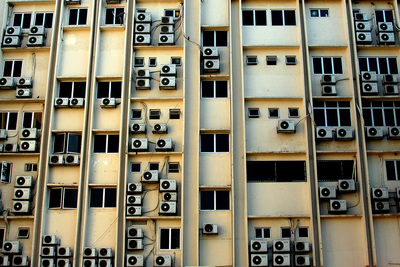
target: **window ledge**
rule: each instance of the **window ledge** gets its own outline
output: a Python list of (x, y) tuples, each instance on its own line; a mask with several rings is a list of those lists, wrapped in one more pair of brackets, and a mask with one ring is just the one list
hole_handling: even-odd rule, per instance
[(87, 25), (67, 25), (69, 26), (64, 26), (62, 27), (63, 31), (90, 31), (90, 29), (91, 27)]
[(125, 30), (125, 26), (123, 23), (122, 25), (120, 24), (113, 25), (115, 24), (111, 25), (104, 25), (100, 26), (100, 30), (103, 31), (123, 31)]

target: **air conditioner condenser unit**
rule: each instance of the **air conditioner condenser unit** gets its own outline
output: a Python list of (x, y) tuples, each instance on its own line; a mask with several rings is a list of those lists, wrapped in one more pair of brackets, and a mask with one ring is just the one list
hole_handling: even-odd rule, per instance
[(340, 199), (342, 200), (336, 199), (331, 199), (329, 205), (328, 213), (333, 214), (343, 214), (347, 213), (347, 204), (346, 200)]
[(44, 36), (40, 35), (29, 35), (28, 38), (27, 46), (30, 47), (37, 47), (44, 46), (45, 44), (45, 40)]
[(131, 145), (131, 150), (136, 152), (141, 151), (148, 151), (148, 139), (146, 138), (132, 138)]
[(268, 254), (253, 254), (253, 252), (250, 256), (250, 266), (253, 267), (257, 266), (264, 267), (268, 266)]
[(16, 90), (16, 98), (32, 98), (32, 90), (28, 88), (24, 89), (21, 88)]
[(172, 76), (161, 76), (160, 79), (159, 89), (162, 90), (168, 89), (175, 90), (176, 88), (176, 78)]
[(158, 138), (156, 141), (156, 146), (155, 150), (158, 151), (173, 151), (174, 149), (174, 144), (172, 140), (173, 139), (167, 138)]
[(365, 131), (367, 139), (374, 140), (383, 139), (383, 127), (370, 126), (366, 126), (365, 129)]

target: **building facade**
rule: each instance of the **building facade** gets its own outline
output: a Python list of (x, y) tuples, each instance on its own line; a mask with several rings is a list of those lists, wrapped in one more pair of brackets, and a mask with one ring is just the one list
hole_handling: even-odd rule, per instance
[(400, 174), (399, 15), (399, 2), (376, 1), (310, 0), (293, 1), (223, 0), (178, 1), (172, 0), (7, 0), (1, 2), (0, 16), (2, 20), (0, 64), (0, 155), (1, 171), (0, 266), (355, 266), (400, 266)]

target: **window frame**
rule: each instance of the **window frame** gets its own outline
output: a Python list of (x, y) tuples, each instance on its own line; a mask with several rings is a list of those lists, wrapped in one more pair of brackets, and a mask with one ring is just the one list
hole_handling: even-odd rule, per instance
[[(246, 179), (247, 183), (290, 183), (307, 182), (307, 175), (306, 160), (252, 160), (246, 160)], [(284, 172), (288, 170), (287, 166), (291, 166), (292, 173), (290, 175)], [(262, 175), (260, 175), (260, 169), (262, 169)], [(270, 172), (269, 175), (266, 175), (267, 171)], [(289, 181), (288, 177), (292, 177)], [(252, 164), (251, 169), (249, 164)], [(285, 165), (285, 168), (282, 166)]]
[[(49, 190), (49, 195), (48, 200), (49, 198), (48, 209), (51, 210), (72, 210), (77, 209), (77, 204), (78, 200), (76, 197), (76, 206), (75, 208), (71, 207), (65, 207), (65, 201), (66, 195), (65, 191), (68, 189), (69, 190), (76, 190), (76, 194), (78, 198), (78, 187), (67, 186), (65, 187), (50, 187)], [(58, 207), (50, 207), (51, 199), (50, 194), (51, 196), (51, 190), (59, 190), (57, 189), (61, 189), (60, 204), (60, 206)]]
[[(248, 108), (248, 118), (259, 118), (260, 116), (260, 109), (258, 108)], [(256, 114), (251, 114), (251, 111), (255, 111), (258, 113)]]
[[(143, 114), (142, 109), (132, 109), (131, 115), (131, 119), (134, 120), (141, 120), (143, 116)], [(139, 110), (140, 114), (140, 117), (134, 117), (134, 113), (135, 111), (138, 112)]]
[[(297, 18), (296, 9), (272, 9), (270, 10), (271, 26), (280, 27), (286, 27), (293, 26), (293, 27), (297, 26)], [(273, 12), (276, 11), (281, 11), (282, 15), (282, 26), (281, 24), (277, 25), (274, 25), (273, 20)], [(295, 24), (293, 25), (287, 25), (286, 21), (285, 12), (286, 11), (293, 11), (294, 13), (294, 18)]]
[[(299, 108), (288, 108), (288, 117), (291, 118), (300, 118), (300, 112)], [(291, 115), (292, 111), (293, 111), (295, 110), (297, 111), (297, 115)]]
[[(29, 30), (30, 28), (33, 24), (34, 17), (32, 12), (17, 12), (13, 13), (12, 21), (12, 25), (14, 26), (21, 27), (21, 30)], [(20, 14), (22, 15), (21, 20), (21, 24), (19, 25), (15, 25), (15, 15), (19, 15)], [(28, 22), (23, 20), (25, 20), (25, 16), (26, 16), (28, 15), (30, 16), (29, 23), (29, 27), (24, 27), (24, 24)]]
[[(180, 17), (180, 10), (178, 9), (164, 9), (164, 16), (174, 17), (172, 18), (177, 19)], [(173, 16), (167, 15), (167, 12), (173, 12)]]
[[(23, 119), (22, 124), (23, 128), (32, 128), (41, 129), (42, 123), (42, 112), (40, 111), (32, 111), (28, 112), (24, 111), (23, 114)], [(29, 122), (30, 127), (24, 127), (25, 123), (25, 114), (27, 114), (30, 113), (31, 115), (31, 119), (30, 124)], [(40, 123), (39, 128), (37, 125), (38, 121)], [(36, 117), (39, 116), (40, 116), (40, 120)]]
[[(316, 107), (314, 104), (313, 109), (314, 117), (314, 121), (316, 121), (315, 116), (315, 110), (318, 110), (322, 109), (324, 113), (324, 121), (325, 121), (324, 125), (320, 125), (316, 124), (319, 126), (329, 127), (330, 126), (337, 127), (341, 127), (352, 126), (352, 120), (351, 105), (350, 101), (318, 101), (318, 103), (323, 103), (324, 107)], [(339, 125), (328, 125), (328, 116), (327, 111), (329, 110), (336, 110), (337, 116), (337, 120)], [(349, 121), (350, 121), (350, 125), (343, 125), (342, 121), (345, 120), (341, 118), (341, 115), (340, 110), (348, 110), (350, 116)], [(332, 106), (327, 107), (325, 103), (331, 103), (336, 102), (336, 107), (330, 107)], [(340, 105), (338, 104), (344, 102), (348, 102), (348, 106), (344, 107), (338, 106)]]
[[(117, 188), (115, 187), (101, 187), (93, 186), (95, 187), (90, 187), (89, 205), (89, 208), (94, 209), (111, 209), (116, 208), (117, 204)], [(92, 202), (91, 204), (92, 198), (91, 199), (92, 190), (94, 189), (102, 189), (102, 203), (101, 207), (92, 207)], [(107, 189), (111, 189), (115, 190), (116, 199), (115, 200), (115, 208), (114, 206), (110, 207), (105, 207), (106, 199), (106, 191)]]
[[(115, 154), (119, 153), (119, 143), (120, 141), (119, 136), (118, 134), (114, 134), (108, 133), (110, 134), (94, 134), (93, 137), (93, 153), (96, 154)], [(95, 144), (96, 140), (96, 136), (106, 136), (106, 138), (105, 151), (97, 152), (95, 150), (96, 145)], [(118, 151), (114, 152), (109, 152), (109, 137), (111, 136), (118, 136), (118, 143), (116, 149)]]
[[(144, 67), (145, 65), (145, 58), (143, 57), (135, 57), (134, 60), (134, 67)], [(140, 63), (139, 61), (140, 59)]]
[[(149, 67), (156, 67), (157, 65), (157, 57), (149, 57), (148, 64)], [(154, 62), (155, 63), (152, 63), (152, 59)]]
[[(280, 109), (278, 108), (268, 108), (268, 118), (271, 119), (279, 119), (280, 117)], [(277, 111), (277, 116), (275, 116), (271, 115), (271, 111), (272, 113), (273, 111)]]
[[(68, 12), (68, 26), (86, 26), (88, 22), (88, 8), (70, 8)], [(76, 24), (71, 24), (70, 22), (71, 10), (77, 10), (76, 19)], [(86, 15), (85, 22), (84, 24), (80, 24), (80, 21), (81, 11), (84, 10), (86, 11)]]
[[(63, 133), (54, 133), (53, 136), (53, 142), (52, 140), (53, 146), (53, 153), (58, 154), (79, 154), (81, 153), (82, 145), (82, 134), (74, 132), (65, 132)], [(80, 138), (80, 145), (77, 150), (79, 151), (71, 151), (69, 150), (70, 136), (79, 136)], [(60, 136), (63, 135), (63, 147), (62, 151), (58, 152), (55, 151), (56, 136)]]
[[(203, 190), (200, 190), (200, 208), (199, 206), (200, 211), (230, 211), (231, 209), (231, 191), (227, 189), (223, 190), (225, 189), (212, 190), (207, 189)], [(213, 209), (202, 209), (201, 203), (202, 193), (204, 192), (213, 192)], [(229, 205), (228, 209), (217, 209), (217, 192), (228, 192), (228, 201)]]
[[(301, 226), (303, 227), (298, 227), (296, 233), (297, 237), (300, 238), (308, 239), (310, 236), (310, 232), (309, 227)], [(306, 229), (307, 231), (307, 236), (300, 236), (300, 230), (302, 229)]]
[[(290, 239), (292, 235), (290, 227), (280, 227), (281, 239)], [(284, 231), (286, 231), (289, 230), (289, 237), (285, 236), (284, 235)]]
[[(87, 87), (87, 85), (86, 81), (74, 81), (70, 82), (64, 81), (60, 81), (59, 84), (58, 97), (65, 97), (67, 96), (60, 96), (61, 90), (61, 84), (64, 83), (64, 84), (71, 83), (71, 95), (67, 97), (69, 98), (85, 98), (86, 91)], [(81, 83), (84, 84), (84, 92), (83, 97), (81, 96), (75, 96), (75, 90), (78, 90), (78, 87), (76, 85), (77, 83)]]
[[(141, 162), (130, 162), (130, 173), (141, 173), (142, 169), (141, 164), (142, 166)], [(137, 165), (139, 166), (139, 170), (137, 171), (133, 171), (133, 165)]]
[[(256, 239), (271, 239), (271, 227), (255, 227), (254, 230), (255, 236), (254, 234), (255, 238)], [(261, 232), (261, 237), (257, 237), (257, 230), (260, 230)], [(268, 230), (269, 232), (269, 236), (265, 236), (265, 232), (263, 231)]]
[[(202, 46), (205, 47), (229, 47), (229, 36), (228, 31), (224, 30), (203, 30), (201, 33)], [(218, 45), (217, 42), (217, 32), (226, 32), (227, 39), (226, 40), (226, 45)], [(213, 45), (204, 45), (204, 32), (213, 32)]]
[[(224, 80), (202, 80), (201, 83), (201, 87), (200, 98), (203, 99), (222, 99), (229, 98), (229, 85), (228, 81)], [(213, 96), (211, 97), (203, 96), (203, 82), (213, 82)], [(219, 97), (217, 96), (217, 92), (225, 88), (217, 88), (217, 82), (222, 82), (226, 83), (226, 97)]]
[[(179, 162), (168, 162), (167, 168), (167, 172), (170, 173), (179, 173), (180, 171), (180, 166)], [(171, 166), (174, 166), (172, 169)]]
[[(368, 57), (360, 56), (362, 57), (358, 57), (358, 63), (360, 71), (376, 71), (377, 74), (399, 74), (399, 70), (398, 59), (397, 57)], [(383, 58), (386, 62), (386, 68), (388, 71), (387, 73), (381, 72), (381, 69), (383, 69), (383, 65), (381, 65)], [(396, 65), (396, 69), (392, 69), (390, 62), (389, 62), (393, 58), (396, 62), (395, 67)], [(364, 69), (363, 66), (365, 64), (361, 64), (361, 60), (366, 60), (365, 66), (366, 64), (367, 69)], [(371, 70), (371, 65), (376, 65), (376, 70)], [(371, 62), (374, 61), (376, 62)]]
[(177, 56), (173, 56), (172, 58), (171, 56), (171, 64), (178, 66), (182, 66), (182, 58)]
[[(313, 18), (328, 18), (329, 16), (329, 9), (321, 8), (309, 8), (310, 12), (310, 17)], [(321, 15), (321, 11), (327, 11), (327, 16), (323, 16)], [(317, 11), (317, 16), (313, 16), (313, 11)]]
[[(268, 20), (267, 9), (242, 9), (242, 26), (247, 27), (253, 27), (251, 26), (259, 27), (263, 27), (268, 26)], [(245, 12), (249, 12), (252, 11), (252, 16), (253, 20), (252, 25), (244, 25), (243, 20), (244, 16), (243, 13)], [(256, 18), (257, 12), (262, 12), (260, 11), (265, 11), (265, 25), (263, 24), (257, 24), (257, 20)]]
[[(35, 12), (33, 17), (34, 21), (33, 25), (38, 26), (42, 26), (46, 29), (48, 29), (52, 28), (53, 24), (54, 17), (54, 13), (52, 12)], [(38, 24), (37, 21), (37, 15), (39, 14), (43, 14), (43, 20), (42, 24)], [(48, 19), (47, 17), (50, 16), (51, 14), (51, 24), (49, 28), (48, 26), (47, 28), (46, 23)]]
[[(161, 117), (161, 110), (159, 109), (149, 109), (149, 120), (159, 120)], [(153, 113), (155, 114), (152, 114)]]
[[(30, 233), (30, 227), (18, 227), (17, 238), (18, 239), (29, 239)], [(27, 232), (27, 234), (25, 235), (20, 235), (20, 231), (22, 230), (26, 230)]]
[(24, 171), (27, 172), (36, 172), (37, 170), (37, 165), (39, 164), (35, 163), (25, 163), (24, 166)]
[[(120, 6), (118, 7), (107, 7), (105, 8), (104, 25), (108, 26), (113, 25), (123, 25), (125, 21), (125, 8)], [(113, 10), (113, 22), (111, 23), (107, 23), (107, 18), (108, 10)], [(122, 13), (117, 14), (117, 9), (121, 9), (123, 10), (122, 15), (121, 21), (120, 23), (116, 23), (116, 21), (118, 17)], [(115, 15), (116, 14), (118, 15)]]
[[(122, 97), (122, 81), (99, 81), (98, 80), (97, 85), (96, 99), (109, 98), (113, 98), (111, 97), (118, 99)], [(105, 96), (99, 97), (99, 85), (100, 83), (104, 84), (108, 83), (108, 92), (107, 96)], [(118, 84), (121, 86), (117, 88), (117, 90), (119, 90), (120, 91), (116, 94), (120, 96), (118, 97), (113, 96), (112, 97), (114, 91), (114, 95), (115, 95), (114, 89), (116, 89), (115, 87), (113, 88), (113, 84)]]
[[(2, 111), (0, 112), (1, 120), (0, 129), (3, 129), (7, 131), (13, 131), (18, 129), (18, 120), (19, 114), (18, 112), (8, 111)], [(10, 128), (10, 115), (12, 114), (16, 114), (15, 121), (15, 129)], [(3, 121), (2, 123), (3, 118), (3, 114), (7, 114), (5, 116), (5, 120), (6, 120), (4, 124), (5, 124), (5, 128), (2, 127)]]
[[(343, 75), (344, 73), (343, 57), (339, 56), (312, 56), (311, 60), (312, 62), (313, 74), (316, 75)], [(324, 60), (328, 59), (331, 61), (331, 65), (332, 73), (329, 73), (325, 72), (324, 61)], [(315, 70), (315, 65), (314, 60), (317, 60), (315, 59), (320, 59), (321, 67), (321, 73), (316, 73)], [(340, 59), (340, 65), (341, 63), (340, 69), (341, 67), (341, 72), (336, 72), (334, 63), (335, 59)]]
[[(23, 64), (23, 60), (4, 60), (3, 63), (3, 76), (6, 77), (11, 77), (15, 78), (18, 77), (22, 77)], [(5, 74), (6, 63), (11, 62), (12, 65), (11, 70), (11, 76)], [(20, 62), (21, 66), (20, 67), (20, 72), (18, 76), (15, 72), (15, 64), (16, 62)]]
[(0, 234), (2, 231), (2, 235), (1, 233), (0, 236), (2, 236), (2, 238), (0, 238), (0, 250), (4, 249), (3, 248), (3, 245), (5, 240), (6, 230), (6, 228), (1, 227), (0, 230)]
[[(386, 180), (389, 182), (395, 182), (400, 181), (400, 160), (396, 159), (386, 159), (385, 162), (385, 170)], [(393, 162), (393, 170), (394, 178), (396, 179), (389, 179), (388, 168), (388, 162)]]
[[(230, 153), (231, 149), (230, 148), (230, 134), (228, 133), (201, 133), (200, 136), (200, 153)], [(213, 151), (205, 151), (203, 152), (201, 148), (202, 136), (205, 135), (213, 135)], [(217, 135), (227, 135), (228, 137), (228, 151), (216, 151), (217, 149)]]
[(169, 119), (171, 120), (180, 119), (180, 115), (181, 113), (180, 109), (176, 109), (176, 108), (174, 109), (169, 109)]
[[(357, 178), (357, 173), (356, 166), (357, 168), (357, 163), (355, 160), (351, 159), (336, 160), (334, 159), (329, 159), (325, 160), (317, 160), (316, 165), (317, 173), (317, 181), (320, 182), (337, 182), (338, 180), (356, 180)], [(323, 163), (327, 164), (332, 163), (330, 164), (340, 165), (340, 176), (334, 176), (338, 178), (336, 179), (332, 179), (329, 177), (321, 175), (324, 174), (319, 171), (325, 169), (322, 165), (320, 169), (319, 163), (320, 164), (324, 164)], [(349, 177), (346, 172), (346, 168), (351, 167), (345, 165), (352, 163), (352, 167), (351, 165), (352, 171), (351, 178), (349, 179), (347, 178)], [(336, 167), (336, 170), (338, 170), (338, 166), (332, 166), (332, 168)], [(332, 171), (330, 171), (329, 174), (332, 175)]]
[[(160, 235), (159, 242), (159, 249), (162, 250), (180, 250), (181, 248), (181, 229), (179, 228), (159, 228), (159, 237)], [(162, 230), (168, 230), (168, 248), (161, 248), (161, 244), (163, 243), (161, 240), (161, 239), (163, 235), (161, 234)], [(178, 239), (176, 240), (179, 240), (177, 248), (172, 248), (173, 240), (174, 239), (172, 236), (173, 230), (179, 230), (177, 231), (178, 235)]]
[[(364, 121), (367, 121), (366, 125), (368, 126), (400, 126), (400, 101), (363, 101), (362, 104), (363, 117), (365, 117)], [(382, 119), (383, 125), (376, 125), (377, 123), (375, 118), (377, 114), (380, 110), (381, 117)], [(389, 114), (387, 113), (392, 113), (393, 117), (394, 125), (390, 125), (387, 121), (387, 117)], [(383, 103), (390, 103), (388, 102), (392, 102), (392, 106), (391, 107), (383, 105), (385, 104)], [(376, 106), (377, 102), (381, 104), (381, 106)], [(368, 120), (370, 119), (371, 121), (371, 125), (369, 125)], [(365, 104), (369, 104), (368, 106)]]
[[(382, 12), (382, 15), (383, 21), (378, 21), (378, 19), (376, 19), (377, 23), (382, 22), (393, 22), (394, 16), (393, 17), (393, 10), (389, 9), (389, 10), (382, 9), (380, 10), (375, 10), (374, 14), (375, 18), (378, 18), (377, 13), (378, 12)], [(392, 15), (391, 20), (386, 18), (387, 14), (385, 13), (390, 12), (392, 13)]]

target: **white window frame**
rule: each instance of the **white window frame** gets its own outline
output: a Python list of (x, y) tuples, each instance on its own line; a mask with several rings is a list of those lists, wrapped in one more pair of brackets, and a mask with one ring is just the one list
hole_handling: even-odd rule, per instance
[[(200, 151), (201, 154), (202, 153), (229, 153), (231, 152), (230, 147), (230, 134), (228, 133), (201, 133), (201, 135), (209, 135), (213, 135), (214, 142), (213, 143), (214, 147), (212, 152), (206, 152)], [(217, 134), (223, 134), (228, 135), (228, 151), (220, 152), (222, 151), (216, 151), (217, 145), (217, 143), (216, 138)], [(201, 151), (201, 136), (200, 137), (200, 149)]]
[[(117, 83), (115, 82), (121, 83), (120, 93), (122, 96), (122, 81), (100, 81), (98, 82), (104, 83), (108, 83), (108, 96), (106, 96), (110, 98), (111, 97), (112, 87), (112, 85), (111, 87), (112, 83)], [(102, 98), (98, 98), (98, 96), (97, 97), (96, 95), (97, 99), (101, 99)], [(97, 93), (98, 94), (98, 90)]]
[[(108, 152), (109, 136), (113, 135), (117, 135), (115, 134), (96, 134), (92, 136), (98, 136), (105, 135), (106, 137), (105, 151), (103, 152), (94, 152), (94, 146), (95, 148), (94, 142), (95, 144), (95, 138), (93, 138), (93, 153), (96, 154), (115, 154), (120, 152), (116, 151), (118, 152)], [(119, 151), (119, 146), (118, 149)]]
[[(23, 60), (4, 60), (3, 63), (3, 76), (6, 77), (21, 77), (23, 68)], [(4, 75), (4, 71), (6, 62), (12, 62), (11, 72), (11, 76), (8, 76)], [(21, 75), (19, 76), (15, 76), (14, 72), (14, 68), (15, 62), (21, 62)]]
[[(180, 16), (180, 10), (176, 9), (177, 10), (169, 9), (165, 9), (164, 12), (164, 16), (169, 16), (165, 14), (167, 13), (165, 12), (172, 11), (174, 15), (170, 17), (172, 17), (175, 19), (178, 19)], [(177, 14), (178, 12), (178, 16)]]
[[(229, 190), (225, 190), (221, 189), (222, 190), (201, 190), (200, 193), (200, 198), (202, 192), (213, 192), (214, 197), (213, 198), (214, 203), (213, 204), (213, 209), (204, 209), (200, 209), (200, 211), (230, 211), (231, 209), (231, 192)], [(224, 191), (228, 192), (229, 200), (229, 208), (227, 209), (217, 209), (216, 206), (217, 206), (216, 193), (218, 191)], [(201, 206), (199, 207), (201, 208)]]
[[(112, 25), (123, 25), (125, 21), (125, 8), (120, 6), (121, 7), (108, 7), (105, 9), (104, 24), (105, 25), (109, 26)], [(111, 10), (112, 8), (113, 12), (113, 22), (112, 24), (108, 24), (106, 23), (107, 19), (107, 10)], [(122, 23), (117, 23), (117, 19), (118, 15), (114, 15), (116, 14), (116, 9), (121, 9), (122, 7), (123, 11), (124, 9), (122, 19)]]
[(10, 115), (11, 113), (15, 113), (17, 114), (16, 121), (16, 129), (10, 129), (13, 130), (17, 130), (18, 128), (18, 114), (19, 116), (18, 112), (11, 112), (13, 111), (8, 112), (0, 111), (0, 116), (4, 115), (2, 114), (7, 114), (6, 117), (6, 126), (4, 130), (11, 130), (9, 129), (10, 119)]
[[(30, 227), (18, 227), (17, 238), (18, 239), (29, 239), (30, 233)], [(28, 232), (26, 236), (24, 236), (20, 235), (20, 230), (27, 230)]]
[(392, 58), (396, 59), (397, 70), (399, 71), (399, 69), (397, 57), (358, 57), (358, 60), (362, 58), (366, 59), (367, 61), (367, 71), (370, 71), (370, 60), (375, 60), (376, 62), (377, 68), (376, 73), (378, 74), (382, 74), (380, 70), (380, 63), (378, 59), (385, 58), (386, 60), (386, 66), (388, 70), (388, 74), (399, 74), (397, 73), (392, 73), (390, 68), (389, 59)]
[[(338, 123), (337, 127), (341, 127), (342, 126), (341, 123), (342, 120), (340, 116), (340, 112), (338, 112), (342, 109), (346, 109), (350, 111), (350, 123), (351, 121), (351, 114), (352, 116), (351, 109), (351, 105), (348, 107), (339, 107), (339, 102), (337, 101), (332, 101), (337, 103), (336, 107), (327, 107), (326, 104), (329, 101), (321, 101), (324, 103), (324, 107), (313, 107), (314, 111), (316, 109), (321, 109), (324, 111), (325, 125), (320, 125), (323, 126), (328, 127), (327, 120), (327, 110), (336, 110), (337, 113)], [(330, 100), (329, 102), (331, 102)]]
[[(229, 47), (229, 36), (228, 31), (222, 30), (205, 30), (203, 31), (202, 32), (202, 44), (203, 44), (204, 37), (203, 36), (204, 31), (211, 32), (213, 32), (214, 38), (213, 36), (214, 42), (215, 43), (211, 46), (202, 45), (205, 46), (203, 47)], [(217, 43), (216, 32), (220, 32), (222, 31), (227, 33), (227, 44), (228, 45), (224, 46), (219, 45), (217, 46), (216, 41)]]
[[(268, 108), (268, 118), (273, 119), (279, 119), (280, 117), (280, 109), (278, 108)], [(271, 116), (271, 111), (274, 111), (272, 110), (277, 110), (278, 114), (277, 116)]]
[[(256, 227), (254, 228), (255, 230), (254, 234), (255, 233), (254, 237), (255, 235), (255, 239), (271, 239), (271, 227)], [(264, 230), (267, 229), (269, 230), (269, 235), (270, 233), (269, 237), (266, 237), (264, 234)], [(262, 237), (257, 237), (256, 232), (257, 230), (261, 230), (261, 233)]]
[[(325, 18), (329, 17), (329, 9), (321, 8), (309, 8), (310, 12), (310, 17), (313, 18)], [(318, 13), (318, 15), (316, 16), (312, 16), (312, 11), (314, 11), (315, 9)], [(327, 16), (321, 16), (321, 11), (327, 11)]]
[[(259, 118), (260, 116), (260, 112), (259, 108), (248, 108), (248, 118)], [(257, 113), (257, 115), (253, 115), (249, 114), (252, 112), (250, 111), (256, 111)]]
[[(312, 58), (312, 62), (314, 61), (314, 59), (320, 59), (321, 63), (321, 67), (322, 73), (320, 74), (319, 73), (317, 74), (315, 72), (314, 63), (311, 64), (313, 65), (313, 74), (317, 75), (325, 75), (325, 74), (330, 75), (342, 75), (344, 70), (343, 67), (343, 58), (340, 56), (333, 56), (329, 57), (323, 56), (313, 56)], [(342, 73), (336, 73), (335, 71), (334, 62), (333, 58), (340, 58), (341, 62)], [(331, 63), (332, 71), (334, 73), (325, 73), (324, 66), (324, 59), (330, 59)]]
[[(299, 108), (288, 108), (288, 117), (291, 118), (299, 118), (300, 116), (300, 112)], [(297, 110), (298, 115), (296, 116), (294, 116), (290, 114), (290, 110)]]
[[(21, 30), (29, 30), (30, 28), (22, 28), (24, 20), (25, 15), (31, 15), (30, 22), (30, 27), (34, 24), (32, 24), (34, 19), (34, 14), (30, 12), (15, 12), (17, 13), (13, 13), (12, 25), (14, 26), (18, 26), (21, 27)], [(21, 25), (14, 25), (15, 15), (18, 14), (22, 14)]]
[[(84, 82), (85, 84), (85, 93), (86, 91), (86, 85), (87, 87), (86, 81), (72, 81), (71, 84), (72, 82), (71, 89), (71, 96), (70, 94), (69, 98), (74, 98), (75, 87), (75, 83), (80, 83)], [(59, 94), (60, 94), (61, 87), (61, 83), (62, 83), (67, 81), (60, 81)]]
[[(385, 167), (386, 173), (385, 171), (386, 179), (389, 182), (395, 182), (400, 181), (399, 169), (398, 171), (397, 166), (397, 164), (395, 163), (400, 162), (400, 160), (394, 159), (388, 159), (386, 160), (385, 161)], [(390, 161), (394, 162), (394, 166), (395, 180), (389, 180), (388, 178), (387, 171), (387, 167), (386, 162), (387, 162)]]
[[(156, 67), (157, 65), (157, 57), (149, 57), (149, 59), (148, 63), (149, 61), (148, 66), (151, 67)], [(154, 60), (154, 64), (151, 64), (151, 60)]]
[[(181, 229), (179, 228), (159, 228), (159, 234), (160, 238), (159, 243), (159, 249), (163, 251), (170, 250), (180, 250), (181, 248)], [(162, 248), (161, 247), (161, 230), (169, 230), (168, 249)], [(179, 248), (171, 248), (172, 238), (172, 230), (179, 230)]]
[[(117, 190), (117, 188), (115, 187), (90, 187), (90, 191), (89, 204), (89, 208), (94, 209), (114, 209), (117, 207), (105, 207), (105, 203), (106, 197), (105, 190), (108, 189), (113, 189)], [(100, 207), (91, 207), (90, 204), (90, 200), (92, 191), (91, 190), (94, 189), (102, 189), (103, 193), (102, 194), (102, 206)], [(117, 203), (116, 204), (117, 206)]]
[[(54, 134), (53, 143), (53, 153), (57, 153), (74, 154), (78, 154), (81, 152), (70, 151), (68, 150), (70, 139), (70, 135), (80, 136), (81, 138), (81, 146), (79, 150), (83, 149), (82, 148), (82, 134), (77, 133), (73, 132), (66, 132), (62, 133), (56, 133)], [(64, 148), (62, 152), (54, 152), (54, 146), (56, 141), (54, 137), (58, 135), (62, 135), (64, 136), (64, 140), (63, 144)]]
[[(375, 14), (374, 14), (375, 16), (377, 12), (382, 12), (382, 16), (384, 21), (383, 22), (389, 22), (389, 21), (387, 21), (386, 16), (386, 11), (388, 11), (392, 12), (392, 18), (394, 18), (393, 10), (387, 10), (381, 9), (383, 10), (375, 10)], [(390, 23), (391, 22), (393, 21), (390, 21)]]
[(24, 125), (25, 119), (25, 114), (30, 113), (32, 114), (31, 122), (30, 123), (30, 127), (27, 128), (38, 128), (33, 126), (36, 126), (34, 125), (35, 121), (35, 116), (36, 114), (40, 114), (41, 119), (43, 115), (41, 111), (25, 112), (24, 110), (23, 115), (23, 120), (22, 125)]
[[(389, 125), (386, 123), (386, 119), (385, 110), (390, 110), (393, 112), (393, 116), (395, 124), (397, 124), (396, 110), (400, 110), (400, 107), (398, 107), (394, 106), (394, 102), (390, 101), (393, 103), (392, 107), (384, 107), (383, 104), (385, 102), (381, 101), (369, 101), (362, 104), (364, 104), (362, 108), (363, 112), (363, 113), (368, 112), (369, 112), (371, 116), (372, 125), (370, 126), (375, 126), (374, 113), (374, 111), (378, 110), (382, 112), (383, 123), (384, 125), (382, 126), (400, 126), (400, 125)], [(372, 106), (372, 102), (376, 103), (377, 102), (381, 102), (381, 106), (380, 107)], [(369, 103), (369, 106), (365, 106), (365, 103)]]
[[(213, 82), (213, 97), (203, 97), (203, 92), (202, 87), (203, 83), (201, 81), (201, 99), (224, 99), (229, 98), (229, 85), (228, 81), (222, 80), (205, 80), (203, 81)], [(226, 82), (227, 88), (227, 96), (225, 97), (216, 97), (217, 92), (217, 88), (216, 83), (218, 81), (222, 81)]]
[[(292, 235), (290, 227), (280, 227), (280, 233), (281, 239), (290, 239)], [(288, 237), (283, 237), (283, 230), (285, 229), (289, 229), (290, 233), (290, 236)]]
[[(35, 12), (33, 15), (34, 25), (37, 26), (41, 26), (45, 27), (45, 23), (47, 14), (52, 14), (52, 23), (51, 23), (53, 27), (54, 15), (54, 13), (52, 12)], [(37, 24), (36, 22), (36, 18), (37, 14), (43, 14), (43, 23), (41, 24)]]
[[(272, 9), (270, 13), (271, 22), (271, 26), (277, 27), (281, 26), (280, 27), (284, 26), (285, 27), (293, 27), (297, 26), (297, 14), (295, 9)], [(272, 15), (272, 11), (281, 11), (282, 13), (282, 18), (283, 24), (281, 25), (273, 25)], [(295, 25), (286, 25), (285, 15), (285, 11), (294, 11), (295, 13)]]
[[(57, 189), (61, 189), (61, 192), (60, 207), (48, 207), (48, 209), (53, 210), (59, 209), (74, 210), (78, 208), (72, 208), (66, 207), (64, 206), (65, 198), (65, 190), (68, 189), (74, 189), (79, 190), (78, 187), (73, 187), (69, 186), (67, 187), (50, 187), (49, 190), (49, 197), (50, 195), (50, 191), (53, 190)], [(50, 206), (50, 201), (49, 204)]]
[[(88, 8), (70, 8), (68, 14), (68, 26), (85, 26), (87, 25), (88, 17), (89, 13)], [(72, 10), (77, 10), (77, 20), (76, 24), (69, 24), (70, 12)], [(86, 19), (85, 24), (79, 24), (79, 22), (81, 10), (86, 10)]]
[[(268, 25), (268, 17), (267, 10), (261, 9), (242, 9), (242, 17), (243, 15), (243, 11), (252, 11), (253, 13), (253, 24), (251, 25), (243, 25), (243, 23), (242, 21), (242, 26), (247, 27), (255, 27), (253, 26), (260, 27), (264, 27)], [(265, 25), (256, 25), (256, 11), (265, 11), (266, 23)]]

